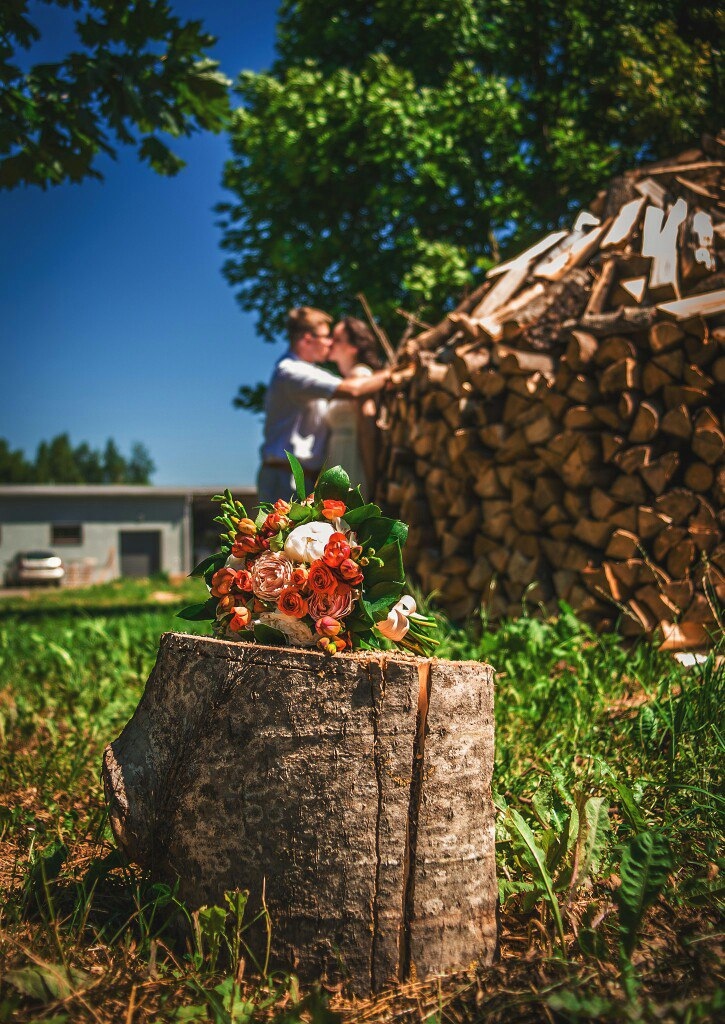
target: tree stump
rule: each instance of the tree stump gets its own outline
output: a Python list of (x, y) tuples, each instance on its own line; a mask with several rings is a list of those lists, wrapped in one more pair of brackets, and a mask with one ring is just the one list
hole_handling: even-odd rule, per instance
[(356, 994), (368, 994), (415, 972), (418, 977), (493, 959), (497, 939), (493, 808), (490, 789), (493, 763), (493, 671), (488, 665), (365, 653), (329, 657), (317, 651), (273, 648), (170, 633), (163, 635), (157, 660), (135, 715), (104, 753), (103, 776), (113, 831), (122, 850), (159, 880), (178, 886), (178, 895), (192, 908), (222, 902), (225, 890), (249, 889), (251, 910), (265, 902), (270, 914), (273, 956), (303, 977), (342, 981)]

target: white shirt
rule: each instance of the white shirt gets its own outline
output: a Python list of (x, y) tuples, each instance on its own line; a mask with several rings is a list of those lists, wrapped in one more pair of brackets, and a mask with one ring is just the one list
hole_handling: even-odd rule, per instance
[(319, 469), (323, 462), (328, 430), (326, 419), (328, 402), (339, 386), (340, 378), (288, 351), (277, 363), (266, 394), (264, 439), (261, 451), (262, 462), (270, 460), (286, 460), (285, 451), (289, 451), (297, 457), (304, 468)]

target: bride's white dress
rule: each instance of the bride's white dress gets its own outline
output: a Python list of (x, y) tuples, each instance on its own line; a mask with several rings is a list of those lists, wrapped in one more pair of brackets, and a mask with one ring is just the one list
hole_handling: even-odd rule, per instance
[[(327, 418), (329, 433), (325, 461), (328, 468), (339, 464), (347, 471), (353, 488), (360, 483), (363, 494), (367, 494), (367, 483), (359, 448), (357, 432), (358, 414), (358, 402), (347, 399), (333, 399), (328, 403)], [(366, 377), (372, 374), (371, 368), (363, 364), (357, 364), (351, 371), (351, 376)]]

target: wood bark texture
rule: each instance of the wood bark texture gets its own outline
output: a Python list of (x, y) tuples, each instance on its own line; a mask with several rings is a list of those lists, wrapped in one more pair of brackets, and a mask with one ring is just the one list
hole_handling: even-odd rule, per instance
[[(566, 235), (556, 234), (491, 270), (475, 295), (437, 326), (407, 341), (398, 362), (415, 370), (407, 382), (386, 398), (376, 501), (410, 524), (406, 563), (424, 592), (432, 593), (451, 617), (463, 619), (483, 605), (491, 619), (519, 615), (523, 604), (555, 614), (563, 600), (597, 629), (672, 636), (674, 622), (688, 646), (705, 647), (718, 627), (725, 577), (725, 163), (709, 157), (706, 139), (701, 151), (622, 175)], [(683, 513), (673, 522), (667, 504), (672, 498)]]
[(224, 892), (246, 888), (252, 913), (266, 903), (270, 915), (273, 958), (304, 977), (342, 981), (353, 992), (366, 995), (415, 972), (419, 976), (493, 959), (496, 947), (496, 888), (491, 780), (493, 763), (493, 670), (487, 665), (364, 654), (329, 657), (316, 652), (233, 643), (172, 633), (162, 636), (158, 658), (134, 717), (104, 753), (103, 776), (113, 832), (126, 856), (172, 886), (191, 909), (222, 902)]

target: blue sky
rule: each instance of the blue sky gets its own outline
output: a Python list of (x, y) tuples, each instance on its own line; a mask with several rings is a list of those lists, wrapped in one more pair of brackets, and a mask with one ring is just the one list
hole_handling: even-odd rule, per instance
[[(86, 441), (99, 448), (112, 436), (127, 455), (134, 440), (144, 442), (156, 464), (154, 484), (241, 486), (254, 481), (262, 430), (259, 417), (231, 408), (238, 385), (268, 378), (283, 344), (269, 345), (256, 338), (253, 316), (242, 312), (221, 273), (223, 259), (213, 206), (227, 196), (219, 184), (228, 149), (225, 137), (205, 133), (173, 145), (188, 165), (176, 178), (161, 178), (137, 160), (132, 149), (119, 149), (117, 162), (102, 161), (104, 180), (47, 189), (26, 188), (0, 194), (0, 435), (30, 455), (40, 442), (67, 430), (74, 444)], [(171, 0), (180, 16), (198, 19), (219, 39), (212, 53), (232, 80), (241, 69), (266, 70), (273, 58), (276, 4), (265, 0)], [(64, 26), (44, 5), (37, 5), (51, 30), (45, 45), (61, 43)]]

